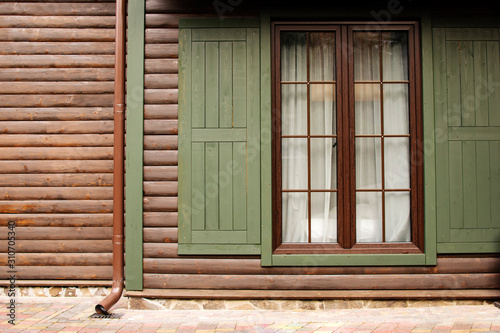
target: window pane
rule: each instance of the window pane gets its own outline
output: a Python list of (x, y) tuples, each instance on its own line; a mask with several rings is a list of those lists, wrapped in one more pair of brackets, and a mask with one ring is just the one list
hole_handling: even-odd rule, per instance
[(315, 32), (310, 34), (309, 55), (310, 53), (310, 81), (331, 81), (335, 80), (335, 33), (331, 32)]
[(356, 189), (381, 189), (382, 185), (382, 169), (381, 138), (356, 138), (355, 144), (356, 146)]
[(336, 135), (336, 103), (335, 99), (336, 89), (335, 85), (331, 84), (310, 84), (310, 99), (311, 97), (310, 106), (310, 127), (311, 135)]
[(334, 192), (320, 193), (314, 191), (311, 195), (311, 239), (312, 243), (337, 243), (337, 194)]
[(356, 243), (369, 243), (382, 242), (382, 192), (357, 192), (356, 197)]
[(333, 138), (312, 138), (311, 141), (311, 184), (311, 189), (320, 189), (324, 190), (335, 189), (337, 188), (337, 147), (332, 147), (337, 140)]
[(282, 84), (282, 94), (281, 99), (282, 107), (281, 109), (282, 135), (307, 135), (307, 86), (304, 84), (300, 85), (290, 84)]
[(283, 231), (282, 239), (283, 243), (308, 243), (308, 198), (307, 193), (293, 193), (287, 192), (282, 194), (282, 233)]
[(381, 134), (381, 118), (380, 95), (380, 84), (355, 84), (355, 134)]
[(380, 33), (376, 32), (355, 32), (353, 36), (354, 60), (354, 77), (356, 81), (380, 81)]
[(386, 32), (382, 33), (383, 79), (385, 81), (404, 81), (408, 80), (408, 33), (403, 31), (397, 32)]
[(385, 189), (410, 189), (410, 170), (409, 161), (410, 157), (409, 146), (409, 138), (385, 138), (384, 142), (385, 174)]
[(410, 192), (386, 192), (385, 203), (385, 234), (386, 242), (411, 242), (410, 210)]
[(398, 135), (409, 134), (409, 103), (408, 86), (405, 84), (384, 84), (383, 92), (384, 94), (384, 133), (388, 135)]
[(307, 81), (307, 33), (303, 32), (282, 32), (281, 37), (281, 77), (282, 81)]
[(282, 141), (282, 189), (298, 189), (302, 190), (308, 188), (308, 170), (307, 139), (283, 138)]

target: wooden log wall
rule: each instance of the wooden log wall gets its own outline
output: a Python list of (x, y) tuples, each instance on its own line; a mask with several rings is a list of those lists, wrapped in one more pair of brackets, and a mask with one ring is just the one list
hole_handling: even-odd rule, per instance
[(0, 279), (7, 278), (7, 222), (16, 220), (17, 280), (72, 280), (75, 285), (101, 285), (112, 278), (112, 196), (114, 41), (114, 26), (115, 2), (111, 0), (86, 1), (80, 0), (65, 0), (0, 2)]

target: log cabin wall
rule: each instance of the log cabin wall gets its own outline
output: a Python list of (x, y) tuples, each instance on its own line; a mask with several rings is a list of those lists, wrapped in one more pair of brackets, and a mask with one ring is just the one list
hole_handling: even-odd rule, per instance
[(112, 277), (112, 206), (113, 138), (114, 23), (115, 5), (113, 0), (83, 1), (0, 1), (0, 250), (0, 279), (7, 279), (7, 221), (16, 221), (17, 278), (19, 285), (109, 285)]

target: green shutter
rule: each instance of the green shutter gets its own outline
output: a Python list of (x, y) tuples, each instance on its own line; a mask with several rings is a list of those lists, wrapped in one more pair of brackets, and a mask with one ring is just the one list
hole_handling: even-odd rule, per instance
[(181, 20), (180, 39), (180, 80), (179, 127), (179, 254), (260, 254), (260, 72), (259, 29), (257, 20), (197, 20)]
[(438, 253), (448, 253), (500, 252), (500, 75), (499, 30), (488, 28), (473, 28), (465, 29), (435, 28), (434, 33), (435, 67), (436, 157), (438, 246)]

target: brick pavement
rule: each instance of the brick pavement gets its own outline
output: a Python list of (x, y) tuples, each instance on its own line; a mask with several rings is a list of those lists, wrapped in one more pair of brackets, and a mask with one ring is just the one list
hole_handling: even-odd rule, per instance
[(181, 333), (198, 332), (204, 333), (215, 332), (376, 332), (485, 332), (500, 331), (500, 310), (491, 304), (408, 307), (348, 309), (279, 311), (273, 310), (137, 310), (128, 308), (128, 302), (125, 297), (111, 311), (117, 318), (108, 319), (90, 318), (94, 311), (94, 305), (103, 298), (75, 297), (56, 297), (52, 298), (30, 297), (21, 297), (16, 300), (16, 325), (8, 324), (7, 311), (8, 297), (0, 297), (0, 332), (124, 332), (177, 332)]

